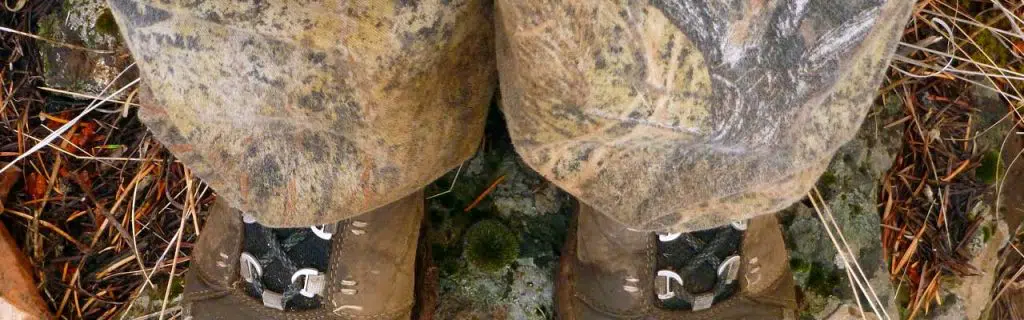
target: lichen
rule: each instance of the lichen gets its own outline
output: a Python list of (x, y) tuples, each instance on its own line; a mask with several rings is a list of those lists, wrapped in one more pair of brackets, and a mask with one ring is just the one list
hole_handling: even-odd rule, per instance
[[(73, 49), (43, 41), (39, 47), (39, 53), (43, 63), (44, 79), (48, 86), (64, 90), (94, 95), (98, 95), (131, 61), (128, 55), (103, 53)], [(61, 8), (40, 18), (37, 24), (37, 34), (56, 42), (100, 50), (122, 50), (119, 31), (113, 14), (103, 0), (70, 0), (65, 2)]]
[(468, 262), (479, 269), (486, 272), (495, 272), (503, 269), (514, 261), (519, 256), (519, 241), (518, 236), (502, 223), (495, 220), (485, 220), (475, 224), (466, 231), (464, 253)]

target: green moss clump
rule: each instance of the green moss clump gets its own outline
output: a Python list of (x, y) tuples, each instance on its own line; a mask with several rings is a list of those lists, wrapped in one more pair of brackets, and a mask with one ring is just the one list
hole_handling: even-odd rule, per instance
[(994, 151), (990, 151), (985, 154), (981, 162), (981, 166), (977, 168), (975, 174), (978, 179), (987, 184), (991, 184), (995, 182), (997, 178), (997, 172), (1000, 171), (1000, 157), (998, 152)]
[(973, 38), (982, 52), (975, 52), (971, 54), (972, 60), (988, 64), (1000, 65), (1008, 65), (1013, 57), (1013, 56), (1006, 44), (1002, 42), (993, 34), (990, 31), (986, 30), (979, 33)]
[(790, 264), (792, 272), (797, 273), (810, 273), (813, 267), (810, 263), (803, 260), (794, 258), (790, 260)]
[[(817, 182), (817, 185), (822, 195), (826, 201), (834, 199), (837, 193), (837, 190), (841, 188), (840, 182), (838, 177), (832, 171), (827, 171), (822, 174)], [(852, 163), (852, 160), (847, 161)]]
[(819, 185), (820, 185), (824, 188), (829, 188), (836, 183), (838, 179), (837, 178), (832, 172), (824, 172), (819, 179)]
[(495, 220), (483, 220), (470, 227), (464, 235), (465, 246), (464, 253), (468, 261), (477, 268), (487, 272), (497, 272), (510, 264), (519, 256), (519, 239), (512, 231), (503, 224)]
[(805, 287), (810, 291), (823, 296), (835, 295), (835, 290), (837, 289), (841, 279), (839, 273), (825, 265), (815, 262), (806, 261), (794, 258), (790, 260), (790, 267), (794, 274), (802, 274), (806, 276), (806, 280)]
[(98, 32), (105, 35), (117, 37), (119, 32), (115, 19), (110, 9), (106, 9), (105, 11), (98, 16), (94, 24), (94, 29)]
[(995, 233), (994, 226), (986, 224), (981, 228), (982, 230), (982, 240), (984, 243), (988, 243), (988, 242), (992, 237)]

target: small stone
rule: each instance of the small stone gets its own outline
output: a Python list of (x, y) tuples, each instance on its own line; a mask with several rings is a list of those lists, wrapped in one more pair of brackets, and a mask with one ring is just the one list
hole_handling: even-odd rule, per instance
[[(99, 96), (124, 68), (131, 64), (131, 58), (124, 50), (116, 23), (104, 0), (67, 0), (61, 8), (40, 19), (38, 35), (60, 43), (103, 51), (108, 51), (112, 53), (103, 53), (57, 45), (46, 42), (40, 42), (40, 54), (43, 60), (44, 76), (46, 85), (53, 88), (93, 96)], [(120, 86), (134, 79), (136, 73), (130, 72), (119, 79), (104, 94), (112, 94)], [(119, 96), (125, 96), (128, 92), (122, 92)], [(89, 99), (79, 96), (80, 99)]]

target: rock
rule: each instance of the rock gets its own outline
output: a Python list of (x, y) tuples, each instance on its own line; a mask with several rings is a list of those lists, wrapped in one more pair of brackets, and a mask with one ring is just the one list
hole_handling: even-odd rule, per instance
[[(950, 295), (944, 298), (944, 304), (932, 313), (922, 318), (927, 318), (937, 320), (951, 320), (974, 319), (979, 319), (976, 317), (968, 317), (965, 315), (969, 313), (965, 308), (965, 303), (954, 295)], [(977, 307), (984, 307), (984, 302), (983, 302)]]
[(505, 183), (498, 186), (492, 194), (495, 210), (503, 217), (521, 216), (528, 217), (534, 217), (549, 214), (558, 213), (563, 203), (569, 200), (565, 194), (527, 167), (519, 160), (517, 156), (511, 155), (501, 163), (499, 171), (507, 173)]
[(864, 319), (875, 320), (880, 319), (878, 316), (870, 312), (862, 314), (858, 306), (855, 305), (843, 304), (834, 312), (825, 319), (830, 320), (860, 320)]
[[(888, 304), (889, 315), (897, 316), (892, 297), (906, 295), (906, 288), (889, 282), (885, 260), (881, 255), (878, 207), (879, 180), (888, 169), (901, 146), (901, 125), (887, 129), (883, 126), (902, 116), (898, 99), (890, 99), (890, 105), (876, 105), (855, 139), (841, 149), (817, 184), (834, 216), (880, 299)], [(848, 315), (841, 310), (857, 306), (843, 265), (819, 221), (813, 208), (806, 204), (796, 204), (782, 213), (795, 277), (803, 297), (801, 305), (803, 316), (819, 319)], [(970, 264), (979, 271), (979, 275), (942, 282), (941, 304), (932, 306), (931, 312), (918, 314), (924, 319), (978, 319), (988, 302), (995, 279), (1000, 250), (1008, 241), (1010, 232), (1006, 222), (992, 208), (996, 207), (993, 189), (981, 196), (981, 200), (970, 214), (982, 220), (980, 229), (969, 242)], [(997, 122), (1006, 113), (1006, 106), (996, 92), (980, 87), (972, 87), (970, 91), (972, 103), (980, 109), (973, 119), (971, 132), (990, 130), (978, 138), (973, 151), (981, 158), (990, 153), (995, 154), (995, 161), (986, 161), (975, 173), (983, 181), (991, 183), (996, 179), (985, 179), (986, 171), (1005, 172), (998, 160), (998, 150), (1010, 127), (1009, 121)], [(930, 135), (941, 137), (941, 131)], [(869, 308), (862, 297), (863, 308)]]
[[(891, 99), (889, 104), (873, 106), (872, 111), (853, 140), (839, 150), (828, 169), (819, 180), (817, 185), (842, 232), (880, 300), (887, 303), (886, 307), (890, 315), (897, 315), (895, 306), (891, 304), (893, 294), (880, 242), (880, 217), (877, 209), (880, 179), (889, 168), (901, 145), (901, 131), (899, 126), (887, 129), (883, 126), (901, 116), (901, 103), (896, 99)], [(857, 306), (843, 263), (811, 205), (807, 203), (797, 203), (780, 213), (783, 224), (795, 279), (800, 291), (802, 316), (824, 319), (836, 313), (842, 306)], [(869, 308), (867, 301), (862, 299), (863, 308)]]
[[(46, 42), (40, 42), (40, 53), (42, 58), (46, 85), (57, 89), (94, 96), (98, 96), (108, 84), (112, 82), (118, 74), (131, 63), (131, 59), (122, 46), (118, 29), (113, 17), (104, 0), (67, 0), (61, 8), (40, 19), (38, 35), (61, 43), (110, 52), (103, 53), (57, 45)], [(105, 93), (111, 94), (120, 86), (137, 77), (132, 73), (124, 76)]]
[(1006, 223), (999, 219), (994, 219), (995, 215), (989, 209), (983, 213), (982, 232), (977, 232), (972, 241), (974, 256), (969, 263), (979, 270), (980, 274), (957, 279), (949, 284), (946, 292), (951, 293), (943, 304), (951, 304), (955, 307), (944, 309), (936, 315), (933, 319), (981, 319), (982, 312), (991, 299), (992, 289), (998, 275), (996, 269), (1000, 260), (1000, 251), (1008, 242), (1010, 238)]
[(553, 301), (553, 282), (551, 270), (534, 265), (532, 259), (521, 259), (513, 279), (510, 297), (515, 307), (510, 310), (509, 315), (511, 319), (548, 319), (553, 317), (551, 301)]

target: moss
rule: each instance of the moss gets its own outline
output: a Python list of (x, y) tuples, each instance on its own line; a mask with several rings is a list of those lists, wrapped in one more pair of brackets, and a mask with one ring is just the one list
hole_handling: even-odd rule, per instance
[(840, 277), (840, 273), (822, 264), (815, 262), (810, 262), (798, 259), (791, 259), (790, 264), (792, 271), (796, 274), (806, 274), (807, 278), (805, 287), (810, 291), (825, 296), (830, 296), (835, 295), (835, 290), (839, 287)]
[(94, 24), (94, 29), (98, 32), (102, 34), (114, 37), (117, 37), (119, 32), (118, 31), (117, 25), (113, 15), (110, 9), (105, 9), (97, 18)]
[(855, 217), (860, 216), (864, 214), (864, 209), (858, 205), (854, 205), (850, 207), (850, 215), (851, 217)]
[[(836, 174), (830, 170), (822, 174), (817, 183), (817, 185), (823, 196), (826, 200), (830, 200), (834, 199), (835, 195), (837, 194), (836, 190), (840, 188), (839, 184), (839, 180)], [(849, 161), (847, 162), (852, 162), (852, 160), (843, 159)]]
[(499, 271), (513, 262), (519, 256), (519, 239), (512, 231), (503, 224), (495, 220), (485, 220), (475, 224), (469, 228), (464, 236), (465, 244), (464, 253), (468, 261), (477, 268), (487, 272)]
[(794, 258), (790, 260), (790, 265), (793, 273), (807, 273), (811, 272), (812, 266), (810, 263), (803, 260)]
[(837, 177), (831, 172), (827, 172), (823, 173), (819, 180), (819, 184), (823, 187), (828, 188), (829, 187), (837, 182)]
[(975, 174), (978, 179), (987, 184), (991, 184), (995, 182), (997, 178), (997, 174), (1001, 166), (999, 153), (995, 151), (988, 151), (981, 160), (981, 166), (977, 168)]
[(982, 241), (987, 244), (990, 239), (991, 239), (995, 232), (994, 227), (995, 226), (987, 224), (982, 227)]
[(1013, 57), (1007, 46), (988, 30), (980, 32), (973, 39), (984, 53), (980, 52), (976, 52), (971, 55), (972, 60), (995, 65), (1007, 65)]

